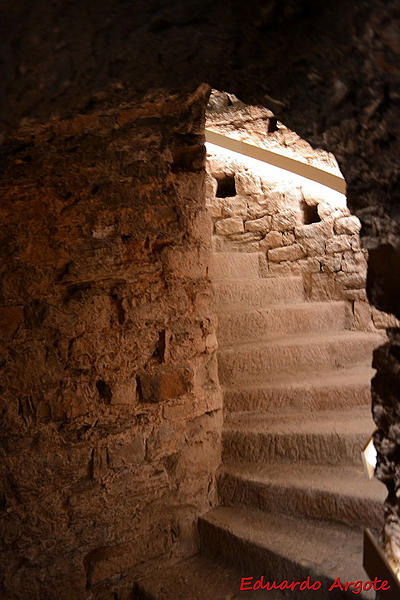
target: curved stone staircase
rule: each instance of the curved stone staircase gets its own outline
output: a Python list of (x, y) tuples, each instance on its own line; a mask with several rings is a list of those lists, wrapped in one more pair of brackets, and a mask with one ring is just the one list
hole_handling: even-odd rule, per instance
[[(374, 370), (370, 367), (373, 348), (382, 342), (382, 334), (350, 331), (351, 318), (346, 302), (305, 302), (302, 277), (267, 278), (265, 256), (257, 253), (215, 253), (213, 275), (216, 307), (219, 315), (219, 374), (224, 393), (223, 461), (218, 476), (219, 506), (201, 517), (198, 524), (201, 554), (175, 563), (157, 565), (137, 585), (132, 598), (143, 600), (328, 600), (355, 598), (374, 599), (374, 592), (355, 593), (328, 589), (338, 576), (343, 582), (369, 579), (362, 568), (362, 526), (380, 529), (383, 519), (384, 487), (377, 480), (369, 481), (363, 471), (360, 452), (374, 429), (371, 413), (370, 381)], [(254, 577), (254, 581), (262, 575), (268, 581), (322, 581), (319, 591), (240, 591), (241, 577)]]
[[(328, 589), (338, 576), (343, 582), (369, 579), (362, 568), (362, 527), (381, 528), (383, 516), (384, 487), (377, 481), (369, 481), (364, 474), (360, 452), (374, 429), (370, 406), (371, 357), (373, 348), (382, 342), (382, 334), (350, 331), (351, 316), (346, 302), (305, 302), (301, 277), (267, 278), (264, 255), (256, 253), (216, 253), (213, 276), (219, 323), (219, 374), (224, 393), (223, 463), (218, 476), (218, 487), (221, 506), (211, 511), (200, 519), (199, 526), (202, 552), (235, 567), (245, 577), (264, 575), (265, 580), (273, 581), (310, 579), (322, 581), (321, 591), (287, 592), (287, 597), (320, 599), (354, 597), (354, 593)], [(272, 599), (285, 596), (272, 596), (275, 592), (262, 592), (260, 597)], [(357, 597), (374, 598), (374, 593), (364, 592)]]

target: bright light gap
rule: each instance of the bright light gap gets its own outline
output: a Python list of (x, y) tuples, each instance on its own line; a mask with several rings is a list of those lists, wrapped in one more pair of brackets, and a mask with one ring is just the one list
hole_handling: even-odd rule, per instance
[(217, 149), (223, 150), (242, 156), (242, 161), (244, 157), (262, 164), (267, 164), (289, 174), (325, 187), (333, 191), (344, 195), (346, 191), (346, 186), (343, 178), (324, 170), (278, 153), (251, 145), (222, 135), (206, 129), (206, 146), (216, 153)]

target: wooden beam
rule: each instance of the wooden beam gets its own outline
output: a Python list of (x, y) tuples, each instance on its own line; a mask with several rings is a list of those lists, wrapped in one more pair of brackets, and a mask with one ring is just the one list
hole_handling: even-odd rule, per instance
[(314, 166), (307, 164), (292, 158), (287, 157), (272, 151), (257, 147), (247, 143), (227, 137), (223, 135), (210, 130), (206, 128), (205, 133), (206, 141), (236, 153), (244, 155), (290, 172), (326, 186), (339, 193), (346, 194), (346, 185), (343, 177), (332, 174)]

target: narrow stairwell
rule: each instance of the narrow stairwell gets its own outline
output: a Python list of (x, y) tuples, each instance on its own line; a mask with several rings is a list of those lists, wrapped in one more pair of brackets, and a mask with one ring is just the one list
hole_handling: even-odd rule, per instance
[[(302, 277), (267, 277), (265, 258), (262, 253), (215, 253), (213, 278), (217, 311), (219, 316), (219, 377), (224, 390), (223, 462), (218, 478), (220, 506), (202, 517), (198, 523), (202, 552), (236, 568), (243, 577), (264, 577), (264, 581), (301, 580), (308, 578), (323, 582), (320, 591), (286, 592), (288, 598), (332, 599), (354, 597), (354, 593), (328, 589), (338, 576), (342, 582), (368, 579), (362, 568), (362, 526), (380, 528), (383, 520), (384, 487), (378, 481), (368, 481), (364, 475), (360, 453), (373, 430), (370, 391), (372, 349), (382, 342), (382, 334), (350, 331), (351, 317), (347, 302), (307, 302), (304, 298)], [(374, 599), (374, 592), (363, 592), (356, 597)], [(271, 595), (278, 592), (264, 592), (264, 598), (286, 597)]]

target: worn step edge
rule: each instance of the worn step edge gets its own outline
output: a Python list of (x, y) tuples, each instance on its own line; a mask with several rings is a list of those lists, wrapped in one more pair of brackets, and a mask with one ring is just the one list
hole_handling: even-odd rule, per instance
[(377, 481), (367, 479), (362, 467), (331, 467), (308, 465), (270, 465), (266, 466), (249, 464), (237, 465), (223, 465), (218, 475), (218, 489), (220, 501), (225, 505), (247, 505), (267, 512), (340, 522), (352, 526), (380, 528), (383, 526), (383, 505), (386, 494), (384, 486)]
[(304, 335), (310, 333), (332, 333), (350, 329), (352, 320), (348, 305), (344, 302), (326, 303), (304, 303), (297, 303), (277, 304), (257, 309), (247, 307), (246, 310), (228, 310), (218, 311), (218, 327), (217, 334), (220, 350), (225, 346), (229, 346), (236, 342), (251, 341), (257, 341), (264, 338), (268, 335)]
[(223, 460), (257, 461), (264, 463), (286, 463), (290, 462), (299, 463), (336, 465), (334, 464), (361, 465), (361, 451), (369, 438), (364, 434), (344, 436), (338, 438), (337, 434), (316, 434), (312, 435), (306, 434), (293, 434), (289, 435), (269, 433), (265, 434), (258, 434), (242, 432), (224, 432), (223, 437)]
[[(248, 592), (240, 591), (241, 579), (241, 574), (231, 566), (217, 562), (199, 554), (178, 561), (162, 560), (143, 576), (137, 579), (133, 592), (133, 600), (251, 600), (261, 600), (262, 596), (254, 592)], [(269, 600), (284, 600), (284, 595), (277, 592)]]
[(359, 365), (347, 369), (313, 372), (309, 373), (307, 379), (304, 379), (304, 371), (299, 372), (292, 378), (285, 377), (284, 380), (271, 382), (270, 378), (265, 381), (257, 381), (253, 378), (239, 385), (223, 387), (225, 412), (252, 411), (271, 411), (284, 409), (325, 410), (357, 406), (371, 406), (371, 380), (376, 370), (367, 366)]
[(227, 354), (233, 352), (238, 352), (256, 348), (258, 349), (269, 348), (273, 346), (280, 347), (298, 347), (309, 346), (329, 342), (341, 342), (349, 340), (356, 340), (360, 342), (364, 341), (372, 344), (386, 341), (382, 333), (353, 331), (347, 330), (342, 331), (334, 332), (326, 334), (326, 332), (305, 334), (304, 335), (294, 334), (283, 335), (275, 334), (270, 336), (266, 336), (255, 343), (251, 340), (247, 340), (240, 343), (235, 344), (230, 347), (224, 347), (220, 354)]
[(217, 311), (221, 310), (225, 307), (235, 310), (236, 309), (240, 310), (245, 306), (260, 307), (297, 301), (299, 302), (304, 301), (304, 286), (302, 278), (298, 277), (288, 277), (279, 279), (267, 278), (253, 279), (255, 278), (241, 279), (234, 279), (212, 280), (213, 289), (214, 305)]
[(369, 410), (365, 408), (352, 408), (338, 413), (334, 411), (323, 411), (311, 414), (304, 412), (292, 412), (273, 415), (261, 415), (257, 413), (233, 413), (225, 418), (222, 436), (223, 462), (237, 461), (261, 463), (288, 462), (333, 465), (338, 464), (361, 465), (361, 452), (371, 435), (375, 427)]
[(224, 421), (224, 431), (235, 430), (256, 433), (270, 433), (289, 434), (293, 433), (320, 434), (329, 434), (333, 433), (340, 435), (365, 433), (375, 428), (370, 407), (354, 407), (338, 412), (334, 408), (330, 410), (310, 412), (301, 410), (295, 411), (285, 411), (275, 414), (260, 414), (256, 411), (247, 411), (234, 413), (227, 415)]
[(268, 271), (266, 257), (264, 253), (256, 252), (245, 253), (233, 252), (214, 252), (212, 256), (212, 260), (209, 271), (211, 279), (229, 279), (233, 277), (239, 279), (246, 279), (250, 276), (254, 278), (260, 278), (265, 277)]
[(321, 309), (331, 310), (333, 308), (348, 308), (348, 303), (345, 301), (338, 300), (340, 301), (315, 302), (303, 301), (289, 302), (281, 305), (277, 304), (266, 305), (259, 309), (255, 309), (248, 305), (241, 308), (233, 307), (227, 305), (217, 309), (218, 314), (224, 316), (230, 316), (235, 317), (238, 313), (250, 315), (254, 313), (262, 313), (271, 311), (274, 312), (280, 312), (278, 311), (286, 312), (294, 310), (303, 310), (317, 311)]
[[(312, 582), (321, 580), (322, 586), (319, 591), (302, 592), (301, 598), (307, 600), (317, 600), (354, 598), (354, 592), (345, 593), (334, 589), (328, 593), (329, 588), (338, 576), (343, 581), (364, 581), (368, 579), (361, 566), (362, 560), (362, 536), (360, 531), (334, 524), (307, 521), (265, 514), (260, 511), (244, 508), (220, 507), (211, 511), (199, 519), (200, 548), (203, 553), (214, 556), (231, 564), (235, 564), (245, 577), (259, 577), (263, 575), (267, 581), (289, 581), (305, 580), (309, 575)], [(357, 598), (373, 600), (374, 594), (363, 592)]]
[(219, 376), (222, 384), (234, 382), (240, 384), (244, 379), (252, 377), (259, 378), (262, 374), (281, 377), (285, 375), (291, 376), (300, 371), (313, 371), (320, 366), (322, 368), (340, 369), (349, 367), (363, 360), (372, 362), (372, 351), (382, 340), (381, 335), (347, 332), (341, 333), (314, 335), (298, 335), (275, 337), (252, 343), (239, 343), (230, 347), (225, 347), (218, 352)]

